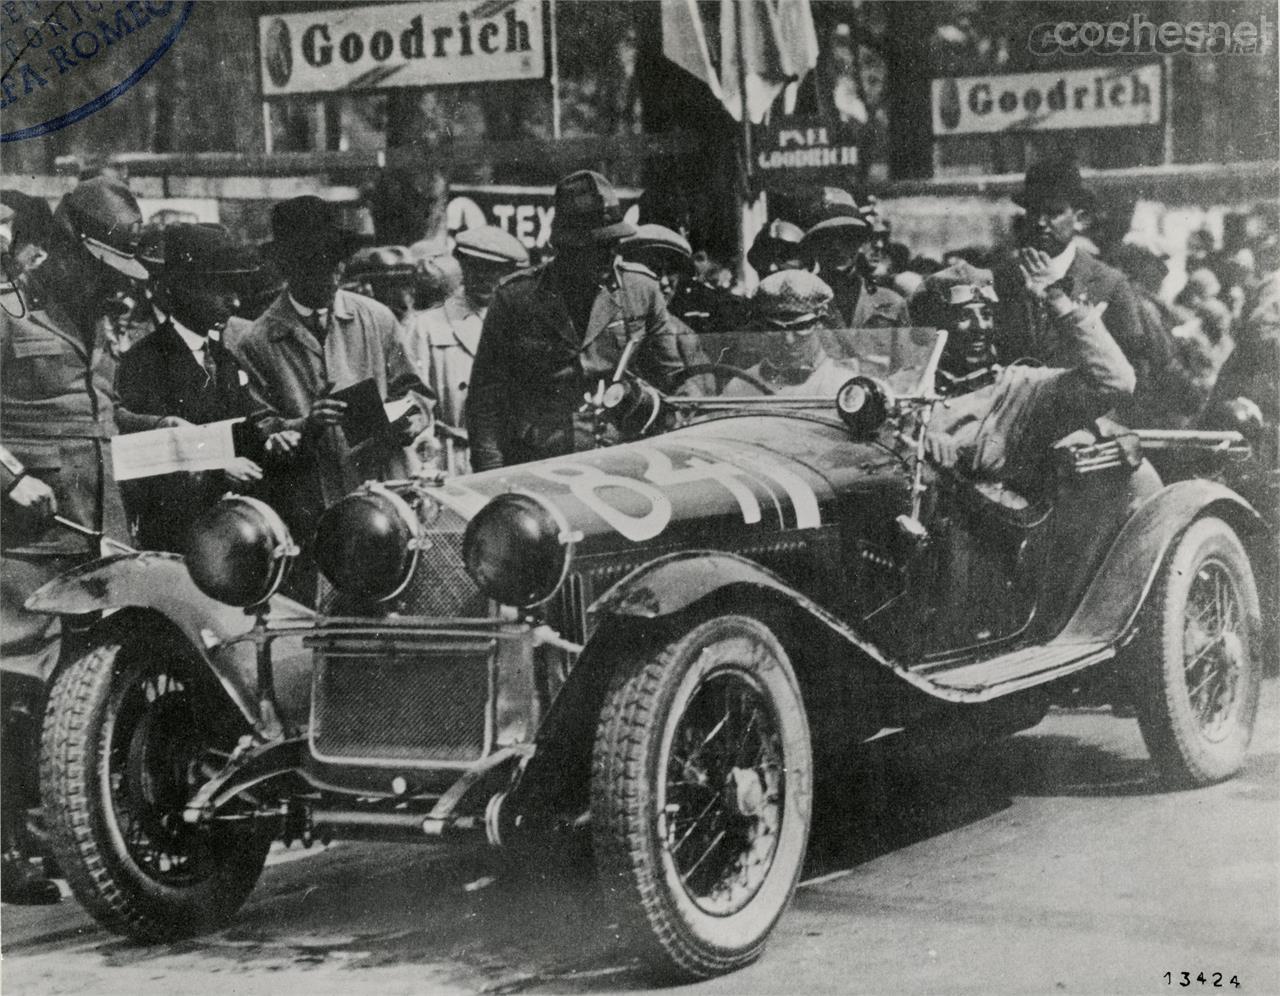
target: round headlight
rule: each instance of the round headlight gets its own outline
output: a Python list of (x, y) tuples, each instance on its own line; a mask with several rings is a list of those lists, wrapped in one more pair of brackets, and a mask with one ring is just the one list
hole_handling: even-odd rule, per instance
[(271, 507), (256, 499), (243, 496), (227, 496), (211, 507), (196, 520), (189, 535), (186, 558), (189, 573), (198, 588), (209, 597), (233, 606), (250, 607), (262, 603), (277, 591), (298, 551), (283, 520)]
[(381, 603), (396, 597), (404, 590), (416, 568), (422, 544), (422, 525), (416, 513), (402, 497), (383, 485), (371, 483), (338, 501), (323, 513), (315, 532), (314, 550), (318, 568), (338, 590), (349, 596)]
[(567, 571), (572, 551), (572, 539), (567, 522), (557, 509), (530, 494), (515, 492), (494, 497), (469, 523), (464, 536), (463, 553), (467, 569), (482, 590), (493, 599), (503, 604), (521, 607), (531, 607), (547, 600), (559, 587)]
[(887, 389), (878, 381), (870, 377), (858, 376), (847, 381), (837, 393), (836, 404), (838, 415), (856, 439), (868, 439), (875, 435), (887, 418), (889, 402)]

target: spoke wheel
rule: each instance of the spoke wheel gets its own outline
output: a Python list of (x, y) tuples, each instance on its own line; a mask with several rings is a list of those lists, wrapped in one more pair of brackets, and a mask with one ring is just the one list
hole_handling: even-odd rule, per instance
[(193, 668), (202, 666), (177, 652), (167, 659), (161, 646), (111, 644), (98, 647), (60, 673), (51, 690), (42, 743), (41, 780), (52, 849), (78, 899), (104, 926), (146, 942), (170, 940), (214, 929), (228, 921), (252, 889), (264, 864), (271, 837), (255, 828), (253, 819), (226, 818), (208, 829), (191, 827), (182, 820), (182, 809), (201, 783), (224, 763), (243, 727), (226, 703), (201, 692)]
[(599, 881), (629, 939), (653, 965), (695, 979), (733, 970), (756, 958), (794, 891), (802, 867), (809, 826), (812, 789), (811, 749), (803, 702), (785, 650), (765, 625), (746, 616), (725, 616), (704, 622), (653, 654), (626, 663), (616, 672), (601, 715), (593, 759), (592, 822)]
[(1180, 538), (1163, 569), (1163, 575), (1144, 612), (1136, 678), (1138, 691), (1135, 704), (1142, 733), (1149, 750), (1167, 779), (1179, 785), (1204, 785), (1232, 776), (1242, 764), (1254, 727), (1260, 684), (1260, 612), (1258, 594), (1247, 555), (1231, 527), (1217, 518), (1195, 521)]

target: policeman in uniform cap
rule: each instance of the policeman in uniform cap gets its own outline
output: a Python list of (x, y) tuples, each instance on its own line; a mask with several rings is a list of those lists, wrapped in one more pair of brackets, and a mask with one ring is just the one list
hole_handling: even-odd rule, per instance
[[(835, 359), (826, 347), (825, 320), (833, 299), (833, 291), (821, 278), (805, 270), (783, 270), (766, 277), (759, 285), (752, 301), (755, 319), (754, 328), (761, 330), (760, 361), (745, 369), (751, 376), (767, 385), (775, 395), (834, 397), (844, 383), (859, 372), (856, 361)], [(761, 392), (746, 380), (738, 379), (727, 383), (722, 393), (727, 396), (753, 395)]]
[(613, 441), (612, 430), (599, 426), (584, 408), (584, 397), (594, 396), (613, 377), (629, 343), (635, 344), (629, 369), (664, 389), (684, 367), (658, 282), (647, 269), (618, 259), (619, 241), (635, 231), (624, 219), (614, 187), (600, 174), (582, 170), (562, 179), (556, 189), (551, 243), (556, 255), (550, 263), (513, 275), (498, 288), (486, 317), (472, 374), (467, 416), (473, 468), (483, 470), (591, 448)]
[(246, 247), (238, 246), (220, 225), (174, 224), (164, 230), (163, 259), (154, 287), (157, 312), (153, 331), (123, 355), (115, 381), (121, 407), (131, 413), (139, 429), (174, 427), (245, 418), (250, 430), (237, 436), (246, 452), (224, 471), (164, 475), (125, 483), (138, 544), (144, 548), (184, 553), (187, 529), (197, 516), (229, 489), (243, 489), (262, 479), (262, 468), (249, 454), (258, 457), (259, 442), (251, 428), (256, 406), (248, 391), (248, 378), (220, 340), (220, 334), (238, 303), (239, 283), (254, 271), (256, 263)]
[[(112, 366), (100, 321), (109, 302), (132, 280), (145, 279), (146, 272), (134, 256), (141, 217), (136, 200), (124, 184), (104, 176), (83, 182), (62, 199), (48, 234), (48, 258), (21, 278), (0, 318), (0, 488), (3, 495), (3, 537), (0, 551), (0, 662), (4, 694), (3, 879), (0, 890), (7, 902), (57, 902), (59, 890), (28, 861), (35, 844), (26, 825), (25, 810), (39, 804), (35, 773), (38, 730), (43, 709), (44, 683), (58, 657), (58, 619), (25, 610), (24, 601), (36, 588), (64, 571), (100, 555), (99, 534), (125, 539), (124, 516), (108, 453), (109, 440), (116, 432)], [(54, 520), (55, 514), (81, 527), (74, 530)]]
[(517, 238), (492, 225), (469, 228), (457, 233), (453, 255), (463, 276), (457, 288), (439, 305), (414, 315), (406, 327), (406, 348), (415, 368), (437, 397), (437, 433), (443, 437), (441, 469), (465, 473), (470, 467), (466, 432), (466, 404), (485, 317), (499, 283), (514, 272), (529, 266), (529, 252)]
[(800, 251), (812, 269), (831, 287), (834, 297), (830, 317), (831, 328), (846, 329), (901, 327), (908, 324), (905, 300), (894, 291), (876, 286), (872, 278), (873, 267), (869, 255), (876, 233), (867, 216), (848, 192), (837, 188), (824, 187), (816, 211), (817, 221), (808, 228), (800, 245)]

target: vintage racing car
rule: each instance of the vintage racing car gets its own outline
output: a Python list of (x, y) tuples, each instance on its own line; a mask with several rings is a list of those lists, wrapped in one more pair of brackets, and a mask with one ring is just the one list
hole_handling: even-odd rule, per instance
[[(749, 368), (764, 347), (738, 339), (693, 373), (715, 383), (715, 393), (677, 398), (623, 375), (596, 396), (594, 414), (631, 439), (615, 446), (447, 480), (434, 475), (365, 485), (328, 510), (313, 541), (323, 581), (316, 611), (276, 594), (297, 547), (273, 510), (253, 498), (229, 497), (197, 526), (188, 555), (123, 553), (80, 568), (45, 586), (28, 604), (64, 618), (65, 648), (45, 719), (41, 775), (54, 851), (80, 901), (109, 928), (147, 942), (172, 939), (225, 925), (254, 887), (272, 840), (355, 838), (418, 840), (472, 834), (518, 849), (588, 826), (601, 889), (632, 941), (653, 963), (690, 978), (728, 972), (757, 958), (796, 886), (806, 854), (816, 779), (827, 765), (856, 763), (858, 745), (892, 736), (927, 738), (965, 728), (993, 738), (1035, 725), (1051, 704), (1082, 692), (1135, 710), (1154, 763), (1171, 784), (1194, 787), (1229, 777), (1240, 767), (1253, 729), (1262, 663), (1259, 602), (1252, 559), (1273, 542), (1253, 507), (1223, 483), (1197, 476), (1166, 485), (1142, 454), (1143, 433), (1101, 431), (1055, 450), (1055, 470), (1034, 494), (933, 470), (923, 460), (922, 429), (936, 405), (933, 338), (870, 329), (837, 397), (776, 392)], [(1224, 431), (1151, 436), (1212, 469), (1248, 455), (1240, 434)]]

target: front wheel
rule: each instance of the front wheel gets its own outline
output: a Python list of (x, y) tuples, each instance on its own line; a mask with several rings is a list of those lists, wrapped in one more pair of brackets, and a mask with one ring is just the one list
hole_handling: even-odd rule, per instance
[(225, 925), (251, 891), (265, 862), (271, 837), (255, 827), (251, 813), (227, 814), (211, 828), (194, 828), (182, 822), (182, 808), (202, 781), (222, 765), (244, 728), (237, 714), (222, 700), (198, 692), (196, 664), (175, 647), (167, 653), (163, 640), (145, 647), (135, 642), (99, 646), (63, 670), (51, 689), (42, 738), (41, 781), (51, 846), (78, 900), (96, 919), (113, 931), (147, 942), (168, 941), (201, 933)]
[(767, 626), (747, 616), (724, 616), (703, 622), (660, 650), (624, 663), (614, 676), (601, 713), (593, 756), (591, 795), (593, 839), (600, 883), (620, 925), (651, 963), (685, 977), (701, 978), (734, 970), (756, 959), (795, 889), (802, 868), (810, 823), (813, 778), (809, 730), (799, 687), (785, 650)]
[(1249, 560), (1234, 531), (1222, 520), (1209, 517), (1194, 522), (1180, 538), (1145, 609), (1144, 634), (1139, 653), (1135, 707), (1144, 741), (1165, 778), (1175, 785), (1200, 786), (1227, 779), (1240, 769), (1252, 735), (1260, 691), (1260, 603)]

